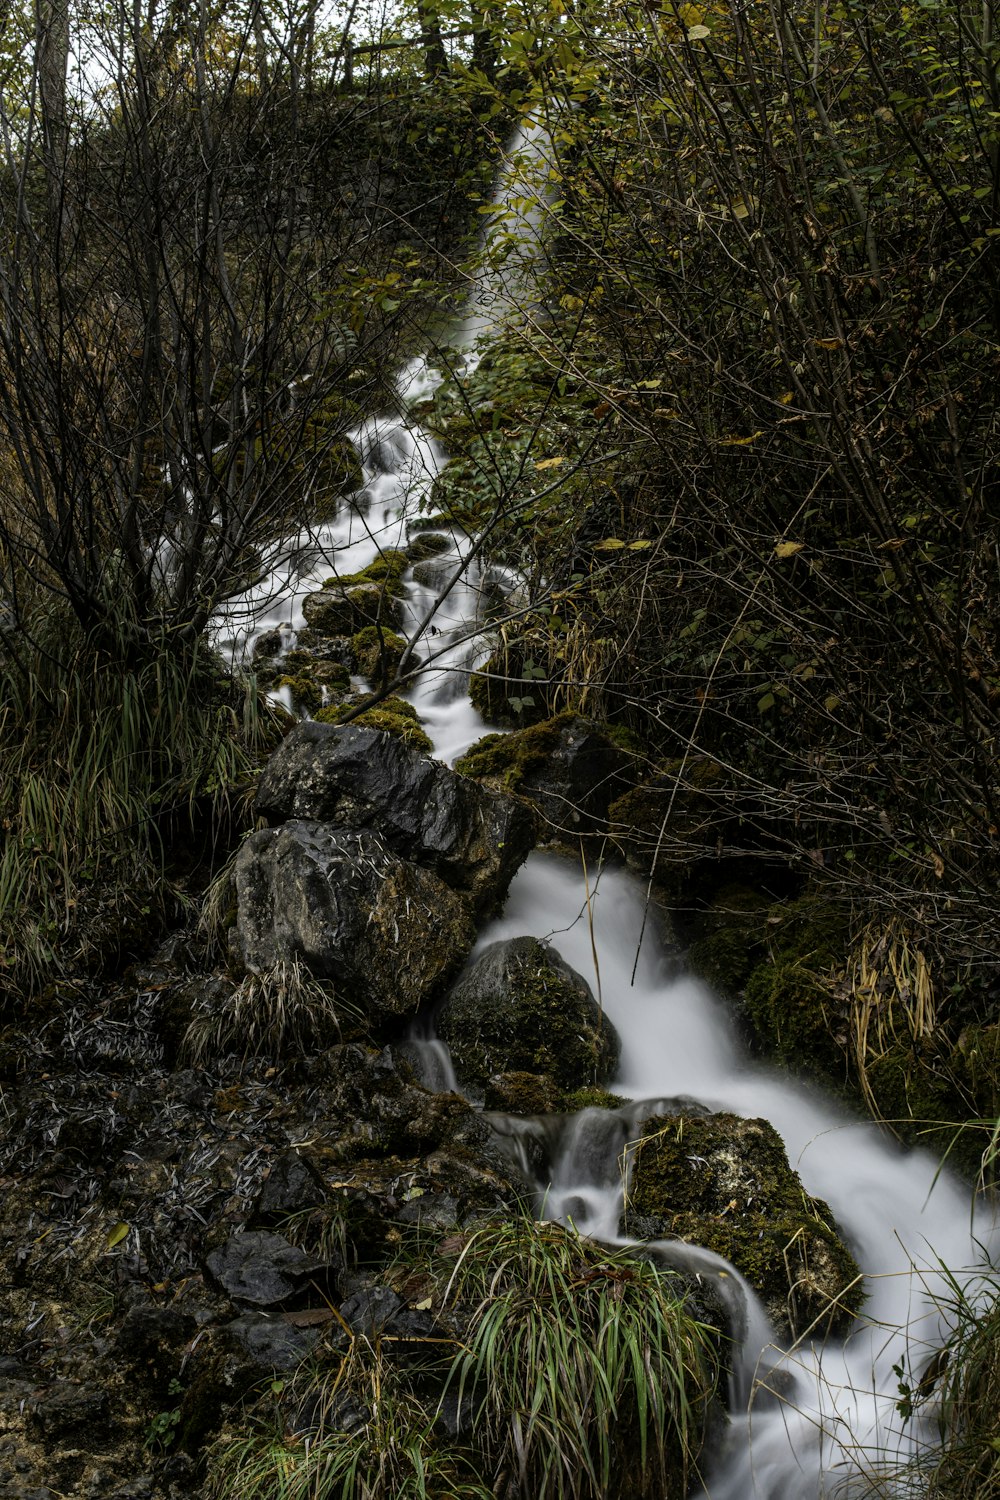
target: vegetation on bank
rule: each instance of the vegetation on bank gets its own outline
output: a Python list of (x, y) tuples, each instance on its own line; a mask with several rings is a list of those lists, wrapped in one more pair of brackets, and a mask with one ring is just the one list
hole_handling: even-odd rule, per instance
[[(444, 1256), (421, 1249), (398, 1270), (401, 1283), (420, 1284), (442, 1330), (429, 1339), (353, 1335), (281, 1393), (281, 1408), (302, 1413), (295, 1441), (269, 1423), (265, 1396), (259, 1430), (250, 1437), (222, 1438), (213, 1453), (208, 1492), (216, 1500), (306, 1500), (374, 1500), (383, 1496), (451, 1496), (477, 1500), (508, 1491), (542, 1500), (635, 1500), (648, 1495), (682, 1500), (695, 1476), (719, 1377), (716, 1334), (691, 1311), (673, 1274), (644, 1259), (596, 1245), (562, 1226), (526, 1220), (482, 1227), (448, 1242)], [(455, 1415), (445, 1422), (441, 1407), (451, 1404)], [(356, 1414), (349, 1427), (341, 1419), (348, 1408)]]

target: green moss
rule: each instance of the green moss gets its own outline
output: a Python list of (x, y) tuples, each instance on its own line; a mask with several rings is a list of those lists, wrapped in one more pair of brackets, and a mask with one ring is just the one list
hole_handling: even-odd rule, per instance
[(781, 957), (758, 965), (747, 980), (745, 991), (745, 1010), (757, 1033), (767, 1044), (775, 1059), (791, 1069), (843, 1082), (844, 1054), (831, 1035), (826, 1009), (827, 991), (814, 973), (798, 958)]
[(801, 1182), (789, 1165), (781, 1139), (769, 1122), (722, 1114), (702, 1117), (661, 1117), (647, 1121), (634, 1148), (635, 1157), (625, 1218), (627, 1231), (672, 1235), (701, 1245), (729, 1259), (764, 1299), (771, 1314), (798, 1336), (818, 1323), (823, 1329), (843, 1330), (864, 1298), (857, 1265), (837, 1233), (827, 1204), (804, 1193)]
[(569, 711), (525, 728), (505, 734), (491, 734), (478, 741), (456, 762), (455, 770), (474, 779), (499, 781), (507, 790), (516, 791), (527, 774), (543, 766), (559, 743), (561, 732), (578, 717)]
[(376, 686), (385, 677), (392, 677), (396, 671), (407, 647), (407, 642), (394, 632), (372, 625), (356, 633), (352, 639), (352, 649), (357, 671)]
[(311, 677), (303, 675), (286, 675), (279, 678), (277, 682), (277, 687), (282, 688), (286, 687), (290, 689), (294, 703), (310, 712), (320, 709), (322, 702), (322, 691)]
[(953, 1067), (949, 1068), (932, 1040), (920, 1044), (901, 1039), (882, 1056), (866, 1061), (866, 1081), (879, 1115), (903, 1139), (922, 1146), (947, 1159), (950, 1165), (975, 1177), (979, 1170), (982, 1152), (988, 1140), (986, 1133), (962, 1128), (970, 1113), (969, 1100), (955, 1078), (957, 1058), (953, 1053)]
[(607, 1110), (616, 1110), (628, 1102), (625, 1098), (597, 1086), (587, 1086), (564, 1094), (560, 1108), (566, 1112), (575, 1113), (587, 1108), (597, 1108)]
[(396, 549), (386, 549), (369, 565), (355, 573), (335, 576), (324, 581), (323, 589), (348, 590), (365, 585), (377, 584), (396, 597), (400, 597), (403, 591), (401, 581), (403, 574), (409, 565), (409, 559), (406, 552)]
[[(349, 722), (354, 724), (394, 735), (425, 754), (430, 754), (434, 748), (432, 742), (421, 725), (413, 706), (398, 698), (388, 697), (372, 708), (363, 712)], [(353, 705), (339, 704), (329, 706), (318, 711), (315, 716), (317, 722), (330, 723), (340, 723)]]
[(428, 532), (414, 536), (409, 542), (406, 550), (410, 563), (417, 563), (439, 555), (449, 550), (452, 544), (451, 539), (446, 535), (435, 532)]
[(470, 675), (469, 692), (473, 705), (487, 722), (517, 727), (536, 723), (548, 715), (548, 685), (533, 677), (524, 675), (526, 668), (523, 652), (513, 646), (492, 655), (483, 666)]
[(560, 1108), (560, 1096), (558, 1087), (551, 1075), (520, 1071), (510, 1071), (490, 1078), (485, 1086), (484, 1107), (488, 1110), (496, 1110), (509, 1114), (530, 1116), (553, 1113)]

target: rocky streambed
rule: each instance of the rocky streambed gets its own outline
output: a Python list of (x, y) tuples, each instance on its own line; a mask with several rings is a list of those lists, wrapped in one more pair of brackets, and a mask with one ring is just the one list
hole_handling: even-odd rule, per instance
[[(214, 925), (178, 930), (151, 958), (111, 983), (65, 981), (40, 996), (29, 1025), (3, 1033), (2, 1236), (7, 1247), (0, 1298), (0, 1497), (45, 1500), (68, 1495), (113, 1500), (204, 1495), (218, 1446), (264, 1427), (295, 1445), (317, 1430), (355, 1432), (371, 1419), (371, 1396), (348, 1382), (318, 1415), (316, 1391), (364, 1345), (422, 1408), (443, 1450), (476, 1450), (472, 1408), (446, 1379), (475, 1310), (453, 1294), (455, 1272), (471, 1246), (547, 1210), (547, 1190), (582, 1132), (600, 1140), (605, 1178), (631, 1159), (631, 1187), (608, 1237), (701, 1244), (732, 1261), (787, 1334), (847, 1325), (861, 1298), (857, 1269), (827, 1205), (805, 1193), (770, 1125), (714, 1113), (693, 1097), (631, 1102), (606, 1092), (621, 1046), (602, 999), (551, 943), (526, 934), (476, 942), (563, 793), (566, 755), (518, 796), (469, 780), (378, 729), (307, 722), (290, 732), (263, 775), (256, 805), (264, 826), (247, 838), (213, 900)], [(676, 1253), (675, 1292), (704, 1331), (700, 1430), (718, 1445), (726, 1371), (734, 1370), (747, 1307)], [(428, 1071), (426, 1046), (413, 1039), (432, 1016), (458, 1076)], [(581, 1271), (581, 1287), (612, 1276), (612, 1250)], [(625, 1462), (606, 1493), (638, 1494), (634, 1464)], [(527, 1494), (514, 1474), (488, 1471), (494, 1493)], [(677, 1494), (689, 1479), (678, 1457)]]

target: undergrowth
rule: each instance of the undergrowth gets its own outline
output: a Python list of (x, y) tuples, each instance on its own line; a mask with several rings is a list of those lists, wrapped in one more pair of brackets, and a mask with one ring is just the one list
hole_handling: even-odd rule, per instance
[(240, 818), (250, 771), (279, 737), (272, 717), (251, 684), (238, 688), (204, 640), (184, 647), (166, 633), (149, 641), (142, 653), (115, 649), (113, 626), (106, 625), (100, 641), (88, 639), (66, 610), (49, 602), (16, 632), (0, 632), (0, 759), (5, 767), (0, 789), (0, 995), (23, 996), (63, 968), (114, 956), (133, 934), (154, 926), (164, 897), (163, 869), (172, 849), (183, 849), (187, 860), (201, 841), (210, 842)]
[(712, 1330), (698, 1322), (685, 1304), (683, 1284), (653, 1263), (582, 1238), (570, 1228), (525, 1220), (486, 1225), (465, 1238), (457, 1260), (422, 1250), (420, 1283), (434, 1285), (435, 1332), (425, 1338), (366, 1337), (341, 1325), (335, 1335), (337, 1351), (295, 1379), (296, 1399), (287, 1402), (279, 1430), (272, 1404), (260, 1429), (247, 1437), (220, 1439), (211, 1456), (207, 1494), (210, 1500), (380, 1500), (388, 1496), (472, 1500), (501, 1495), (530, 1500), (620, 1500), (684, 1495), (694, 1474), (717, 1375)]

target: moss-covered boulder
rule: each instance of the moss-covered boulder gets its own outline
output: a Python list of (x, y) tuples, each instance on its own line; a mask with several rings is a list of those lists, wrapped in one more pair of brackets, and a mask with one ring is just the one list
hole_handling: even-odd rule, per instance
[(449, 537), (439, 532), (423, 532), (416, 535), (408, 541), (406, 552), (411, 563), (416, 564), (438, 556), (450, 550), (453, 544)]
[(565, 712), (509, 734), (491, 734), (478, 741), (456, 764), (458, 772), (524, 796), (537, 807), (548, 832), (573, 838), (602, 826), (610, 804), (630, 781), (633, 757), (616, 744), (604, 727), (574, 712)]
[(351, 586), (340, 580), (332, 580), (319, 591), (306, 595), (303, 601), (303, 615), (308, 627), (325, 636), (352, 636), (367, 626), (378, 625), (389, 628), (399, 625), (400, 617), (398, 599), (385, 586), (377, 582), (367, 582)]
[(708, 1248), (731, 1262), (760, 1296), (781, 1337), (845, 1332), (864, 1298), (859, 1268), (841, 1239), (827, 1204), (805, 1192), (800, 1179), (790, 1166), (780, 1137), (768, 1121), (717, 1114), (702, 1116), (658, 1116), (645, 1121), (631, 1151), (632, 1168), (622, 1229), (631, 1236), (676, 1238)]
[(849, 911), (819, 893), (808, 892), (794, 900), (773, 904), (758, 916), (759, 945), (757, 961), (745, 983), (744, 1010), (762, 1047), (782, 1065), (842, 1087), (846, 1069), (844, 1044), (838, 1039), (842, 1028), (833, 1012), (829, 975), (843, 964), (849, 941)]
[(671, 870), (714, 848), (726, 823), (733, 817), (731, 795), (726, 792), (724, 773), (719, 763), (705, 755), (664, 762), (655, 776), (617, 796), (607, 811), (611, 832), (630, 864), (644, 875), (654, 874), (669, 884)]
[(549, 1076), (560, 1089), (569, 1090), (606, 1081), (617, 1063), (619, 1045), (616, 1033), (598, 1005), (586, 981), (567, 964), (554, 949), (529, 936), (491, 944), (468, 969), (442, 1003), (437, 1020), (438, 1033), (449, 1047), (458, 1077), (473, 1088), (484, 1089), (495, 1075), (526, 1073)]
[(520, 643), (514, 642), (496, 651), (470, 676), (469, 691), (472, 704), (488, 723), (516, 728), (535, 723), (551, 714), (550, 689), (544, 670), (538, 668)]
[(376, 687), (394, 677), (407, 646), (405, 639), (392, 631), (373, 625), (355, 634), (351, 644), (356, 671)]

